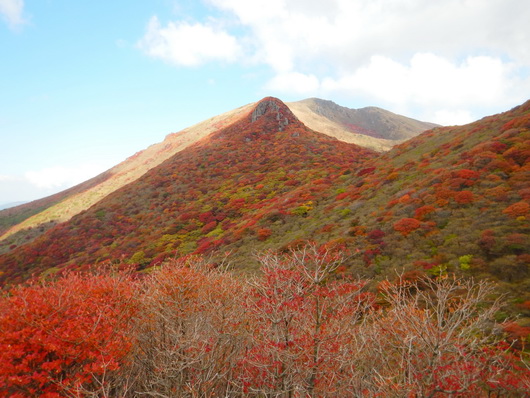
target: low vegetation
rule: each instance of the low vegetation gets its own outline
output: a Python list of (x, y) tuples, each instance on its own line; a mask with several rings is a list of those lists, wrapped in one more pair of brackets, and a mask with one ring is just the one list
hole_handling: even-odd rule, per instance
[(350, 277), (343, 265), (348, 253), (312, 244), (284, 253), (265, 252), (257, 255), (262, 272), (251, 279), (241, 279), (226, 271), (226, 264), (213, 264), (198, 255), (168, 261), (147, 274), (141, 275), (112, 267), (100, 268), (94, 273), (68, 273), (48, 282), (32, 282), (5, 292), (0, 300), (0, 395), (12, 397), (265, 397), (413, 396), (418, 397), (522, 397), (530, 388), (530, 373), (520, 341), (506, 342), (503, 326), (494, 319), (501, 305), (491, 284), (448, 277), (421, 278), (413, 281), (400, 277), (379, 284), (376, 289), (367, 289), (368, 281)]

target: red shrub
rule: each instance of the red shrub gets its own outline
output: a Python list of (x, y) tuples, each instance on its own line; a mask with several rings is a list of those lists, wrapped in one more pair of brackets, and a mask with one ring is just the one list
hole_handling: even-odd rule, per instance
[(417, 218), (419, 220), (423, 220), (426, 215), (435, 211), (437, 209), (433, 206), (429, 205), (425, 205), (415, 210), (415, 218)]
[(268, 228), (261, 228), (263, 229), (259, 229), (257, 233), (258, 239), (258, 240), (263, 241), (264, 241), (269, 238), (272, 234), (272, 230)]
[(466, 204), (473, 203), (474, 199), (474, 194), (470, 191), (460, 191), (455, 194), (454, 199), (458, 204)]
[(393, 228), (397, 231), (401, 233), (402, 235), (406, 236), (421, 226), (421, 222), (416, 219), (412, 218), (404, 218), (394, 223)]
[(530, 205), (526, 202), (524, 201), (520, 201), (510, 206), (503, 210), (503, 213), (511, 217), (516, 218), (520, 216), (525, 216), (529, 213), (530, 209)]

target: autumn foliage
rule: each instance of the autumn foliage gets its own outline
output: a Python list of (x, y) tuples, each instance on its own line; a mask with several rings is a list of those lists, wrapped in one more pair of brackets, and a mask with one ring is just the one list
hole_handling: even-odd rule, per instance
[(530, 204), (524, 201), (520, 201), (506, 208), (506, 209), (502, 211), (509, 216), (514, 218), (518, 217), (525, 216), (530, 212)]
[(421, 223), (416, 219), (412, 218), (403, 218), (395, 223), (393, 227), (396, 231), (400, 232), (402, 235), (406, 236), (420, 227)]
[(54, 397), (81, 394), (86, 390), (95, 391), (109, 391), (114, 388), (108, 384), (122, 363), (133, 343), (132, 336), (129, 332), (129, 325), (136, 309), (134, 301), (135, 283), (125, 274), (112, 275), (103, 273), (92, 275), (83, 275), (70, 273), (54, 282), (46, 283), (34, 283), (12, 289), (0, 299), (0, 395), (12, 397)]
[[(380, 154), (328, 138), (303, 126), (279, 100), (269, 98), (240, 120), (216, 131), (66, 223), (60, 224), (30, 243), (9, 245), (0, 257), (0, 285), (19, 285), (33, 276), (67, 275), (52, 282), (28, 284), (7, 291), (0, 302), (1, 395), (20, 397), (41, 394), (109, 396), (295, 396), (438, 397), (523, 396), (528, 389), (528, 348), (530, 255), (529, 125), (530, 103), (465, 126), (436, 128)], [(120, 286), (124, 274), (74, 274), (106, 261), (128, 264), (142, 277)], [(102, 299), (96, 288), (108, 280), (117, 288)], [(231, 267), (239, 277), (225, 272), (224, 253), (233, 253)], [(501, 312), (495, 297), (508, 296), (508, 304)], [(497, 292), (485, 281), (471, 282), (471, 277), (496, 283)], [(308, 239), (316, 239), (321, 246), (304, 246)]]
[[(134, 397), (138, 396), (205, 397), (230, 396), (247, 397), (430, 396), (439, 398), (456, 394), (460, 397), (521, 396), (530, 386), (530, 373), (516, 351), (503, 341), (494, 317), (501, 303), (491, 299), (493, 288), (489, 283), (447, 279), (404, 278), (380, 284), (378, 292), (371, 292), (366, 281), (343, 275), (342, 265), (349, 255), (326, 246), (309, 245), (286, 253), (265, 252), (259, 255), (263, 275), (243, 281), (226, 271), (226, 264), (211, 264), (202, 257), (190, 256), (168, 262), (144, 277), (132, 279), (130, 274), (111, 270), (97, 274), (68, 274), (52, 282), (31, 284), (5, 292), (0, 301), (0, 396), (19, 397)], [(520, 341), (521, 334), (514, 324), (506, 324), (513, 345)]]

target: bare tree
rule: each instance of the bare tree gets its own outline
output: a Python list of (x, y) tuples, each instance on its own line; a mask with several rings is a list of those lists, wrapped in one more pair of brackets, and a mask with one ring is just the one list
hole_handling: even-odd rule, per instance
[(130, 372), (134, 375), (134, 396), (173, 397), (213, 397), (229, 395), (234, 386), (236, 363), (242, 345), (239, 340), (242, 334), (237, 331), (241, 321), (240, 307), (233, 290), (239, 287), (236, 280), (226, 273), (210, 266), (200, 258), (192, 257), (171, 262), (150, 276), (141, 300), (141, 312), (136, 325), (137, 343)]
[(487, 349), (494, 346), (494, 313), (500, 309), (500, 301), (494, 298), (494, 285), (484, 281), (477, 282), (446, 277), (434, 280), (424, 279), (415, 283), (386, 285), (382, 292), (388, 307), (373, 315), (373, 321), (366, 323), (360, 336), (368, 354), (365, 358), (363, 381), (361, 390), (368, 396), (408, 396), (421, 397), (452, 396), (467, 397), (486, 396), (489, 383), (500, 381), (506, 368), (502, 362), (503, 350)]

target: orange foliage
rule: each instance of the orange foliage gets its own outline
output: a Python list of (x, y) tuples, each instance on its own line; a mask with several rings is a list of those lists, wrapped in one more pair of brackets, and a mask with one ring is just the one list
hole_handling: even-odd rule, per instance
[(119, 369), (132, 344), (132, 336), (128, 333), (127, 326), (135, 312), (135, 285), (129, 277), (104, 275), (86, 276), (68, 274), (54, 283), (46, 284), (35, 283), (16, 288), (0, 298), (0, 395), (8, 397), (63, 396), (66, 391), (73, 392), (103, 380)]
[(520, 201), (510, 206), (503, 210), (503, 213), (511, 217), (516, 218), (521, 216), (525, 216), (529, 213), (530, 209), (530, 205), (526, 202), (524, 201)]
[(400, 233), (405, 236), (409, 235), (409, 234), (417, 229), (421, 226), (421, 222), (414, 218), (404, 218), (394, 223), (393, 228)]
[(423, 220), (426, 215), (431, 213), (435, 211), (437, 209), (433, 206), (429, 205), (425, 205), (415, 210), (415, 218), (417, 218), (419, 220)]
[(474, 195), (473, 192), (469, 191), (460, 191), (455, 194), (454, 199), (458, 204), (466, 204), (473, 203), (474, 199)]

